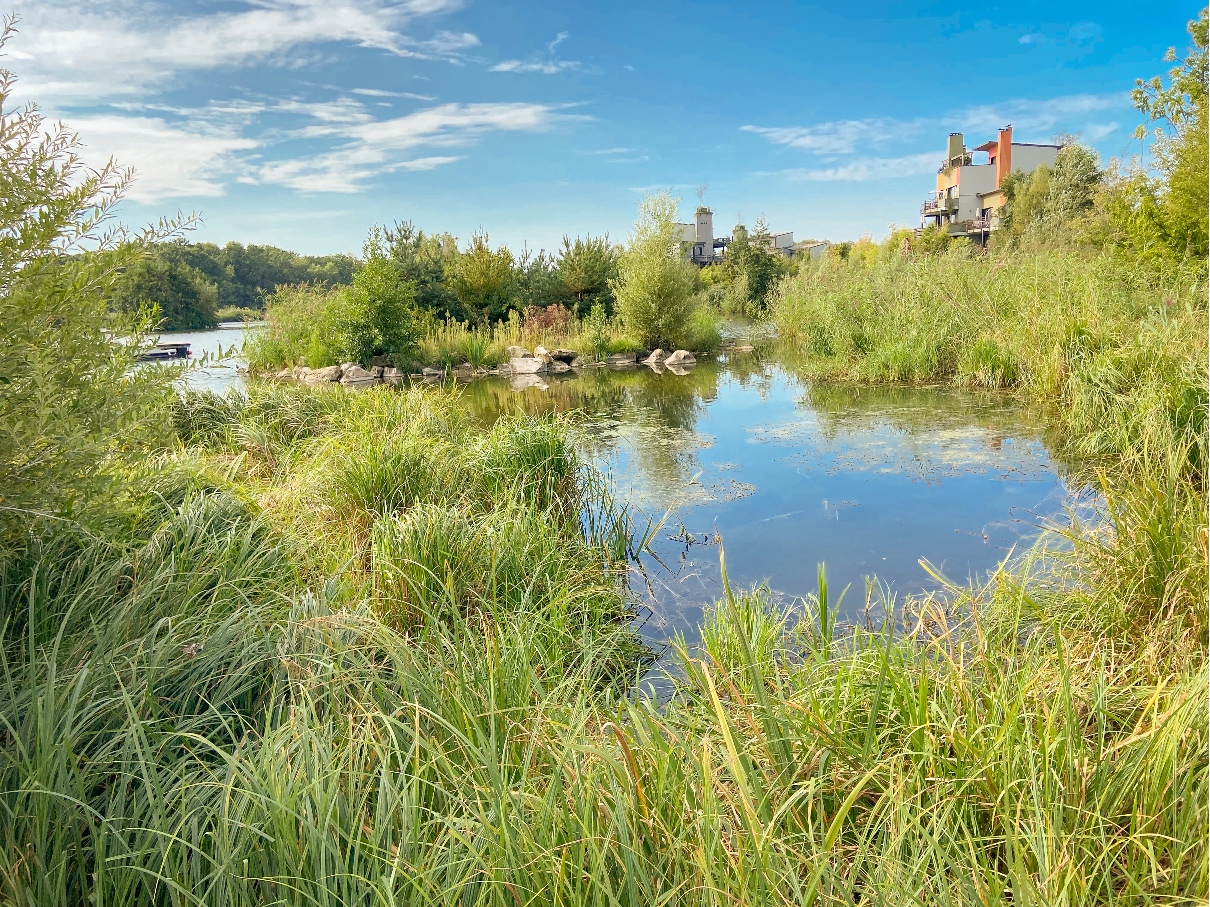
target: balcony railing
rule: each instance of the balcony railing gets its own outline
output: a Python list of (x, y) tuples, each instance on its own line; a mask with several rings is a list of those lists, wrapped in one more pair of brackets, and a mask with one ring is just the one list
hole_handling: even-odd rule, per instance
[(932, 216), (949, 213), (957, 209), (956, 200), (945, 196), (927, 200), (921, 207), (921, 214), (927, 216)]

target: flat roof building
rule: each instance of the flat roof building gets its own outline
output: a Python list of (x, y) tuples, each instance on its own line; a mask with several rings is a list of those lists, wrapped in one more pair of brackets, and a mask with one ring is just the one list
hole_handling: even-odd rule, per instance
[[(1012, 141), (1012, 126), (1008, 125), (999, 131), (996, 139), (970, 149), (966, 149), (962, 133), (951, 133), (948, 138), (946, 158), (938, 172), (936, 192), (921, 208), (922, 226), (934, 225), (945, 228), (951, 236), (967, 236), (982, 244), (990, 232), (998, 227), (1000, 212), (1006, 200), (1002, 187), (1005, 176), (1013, 172), (1031, 173), (1040, 166), (1052, 166), (1063, 145), (1051, 144), (1020, 143)], [(986, 154), (986, 162), (975, 163), (975, 153)]]

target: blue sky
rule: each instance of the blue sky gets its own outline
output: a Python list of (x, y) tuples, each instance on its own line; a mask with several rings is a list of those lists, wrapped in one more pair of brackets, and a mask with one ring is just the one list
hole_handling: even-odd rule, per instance
[(1057, 132), (1079, 133), (1106, 158), (1139, 154), (1128, 93), (1136, 77), (1161, 73), (1165, 49), (1186, 44), (1185, 24), (1198, 8), (1159, 0), (1148, 4), (1091, 3), (873, 4), (610, 2), (499, 3), (482, 0), (18, 0), (19, 32), (5, 51), (18, 80), (15, 101), (33, 100), (80, 132), (89, 160), (115, 156), (138, 172), (121, 218), (135, 226), (179, 210), (203, 215), (197, 239), (270, 243), (308, 253), (357, 251), (370, 225), (404, 220), (466, 238), (478, 228), (511, 247), (554, 248), (564, 233), (626, 235), (642, 192), (668, 188), (682, 196), (687, 217), (703, 184), (719, 232), (763, 214), (772, 228), (805, 237), (844, 239), (918, 221), (919, 204), (930, 189), (948, 131), (964, 131), (974, 146), (1011, 121), (1017, 141), (1047, 141)]

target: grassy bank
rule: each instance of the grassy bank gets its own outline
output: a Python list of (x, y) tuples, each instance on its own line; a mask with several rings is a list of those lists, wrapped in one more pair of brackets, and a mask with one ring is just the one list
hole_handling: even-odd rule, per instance
[[(622, 568), (631, 534), (555, 420), (519, 416), (474, 429), (456, 401), (438, 391), (255, 388), (236, 397), (188, 396), (175, 411), (176, 444), (147, 461), (123, 505), (129, 532), (104, 540), (63, 531), (0, 564), (3, 671), (0, 693), (0, 886), (13, 904), (331, 904), (964, 903), (1197, 903), (1207, 892), (1205, 622), (1171, 591), (1205, 589), (1205, 575), (1174, 574), (1204, 548), (1201, 513), (1141, 498), (1108, 501), (1128, 531), (1077, 533), (1072, 549), (1028, 575), (1000, 573), (985, 587), (907, 613), (899, 632), (836, 632), (826, 590), (793, 618), (762, 592), (728, 594), (707, 617), (702, 651), (682, 652), (682, 692), (664, 708), (621, 695), (648, 655), (630, 628)], [(1160, 613), (1170, 633), (1141, 632)]]
[(781, 285), (771, 313), (784, 339), (809, 354), (808, 367), (819, 376), (872, 381), (943, 381), (970, 386), (1009, 389), (1052, 404), (1075, 452), (1085, 456), (1117, 456), (1147, 449), (1155, 453), (1185, 448), (1200, 472), (1206, 461), (1206, 286), (1204, 265), (1158, 268), (1083, 249), (1013, 250), (982, 256), (960, 248), (943, 255), (904, 255), (889, 249), (871, 261), (827, 259), (806, 267)]

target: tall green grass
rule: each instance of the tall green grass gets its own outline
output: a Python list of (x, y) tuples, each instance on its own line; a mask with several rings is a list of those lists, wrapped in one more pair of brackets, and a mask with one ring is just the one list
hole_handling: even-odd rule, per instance
[(1052, 403), (1074, 449), (1083, 456), (1118, 456), (1145, 448), (1155, 455), (1180, 448), (1200, 471), (1206, 465), (1206, 275), (1204, 263), (1162, 270), (1084, 249), (1011, 250), (983, 256), (959, 249), (940, 255), (905, 255), (889, 250), (869, 261), (828, 259), (805, 266), (781, 284), (771, 311), (782, 337), (811, 356), (811, 369), (821, 376), (880, 381), (947, 381), (969, 386), (1009, 389)]
[(632, 625), (625, 559), (637, 533), (577, 455), (561, 420), (520, 414), (481, 428), (456, 396), (422, 388), (360, 392), (253, 385), (237, 395), (186, 395), (173, 413), (178, 444), (151, 457), (130, 490), (128, 533), (107, 540), (69, 530), (0, 556), (0, 901), (16, 904), (381, 904), (485, 905), (808, 904), (1202, 904), (1207, 899), (1208, 817), (1205, 520), (1202, 499), (1189, 491), (1188, 457), (1164, 455), (1169, 472), (1138, 468), (1130, 482), (1107, 483), (1104, 516), (975, 587), (913, 603), (882, 629), (839, 628), (823, 574), (818, 594), (792, 609), (763, 590), (731, 591), (707, 613), (699, 649), (677, 648), (680, 684), (664, 704), (630, 694), (650, 657)]

